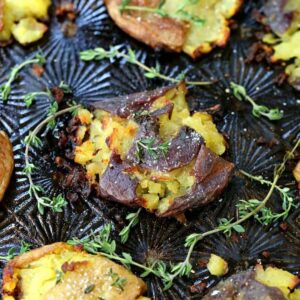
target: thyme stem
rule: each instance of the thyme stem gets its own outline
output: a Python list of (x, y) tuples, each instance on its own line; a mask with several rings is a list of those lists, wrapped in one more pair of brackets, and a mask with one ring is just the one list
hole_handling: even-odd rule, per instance
[[(102, 48), (97, 48), (84, 51), (80, 53), (81, 60), (87, 61), (96, 60), (100, 60), (117, 57), (124, 58), (128, 62), (139, 67), (145, 71), (145, 76), (150, 79), (155, 78), (160, 78), (160, 79), (174, 83), (180, 83), (183, 79), (174, 78), (161, 74), (158, 68), (149, 67), (138, 60), (133, 50), (129, 48), (128, 53), (121, 52), (115, 47), (111, 47), (109, 51)], [(189, 85), (199, 86), (212, 84), (212, 82), (190, 81), (186, 81), (186, 84)]]
[[(72, 111), (79, 108), (80, 106), (81, 105), (77, 105), (62, 110), (54, 114), (49, 116), (36, 126), (34, 130), (31, 132), (30, 136), (30, 140), (33, 140), (31, 139), (37, 136), (37, 135), (44, 126), (48, 125), (49, 122), (53, 120), (59, 116)], [(30, 189), (35, 197), (38, 203), (38, 207), (40, 207), (40, 205), (49, 207), (53, 207), (48, 203), (43, 200), (38, 193), (37, 189), (33, 188), (31, 189)], [(30, 142), (26, 144), (25, 151), (25, 169), (29, 167), (31, 165), (29, 159), (29, 150), (31, 145)], [(30, 187), (31, 187), (35, 186), (32, 177), (31, 172), (26, 172), (26, 175), (29, 181), (29, 183)]]

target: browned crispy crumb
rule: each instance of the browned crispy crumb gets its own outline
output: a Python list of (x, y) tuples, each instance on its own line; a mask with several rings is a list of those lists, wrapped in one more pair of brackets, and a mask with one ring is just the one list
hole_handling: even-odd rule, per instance
[(207, 284), (203, 282), (199, 282), (201, 283), (197, 283), (191, 286), (190, 285), (190, 289), (191, 293), (195, 293), (193, 294), (197, 293), (201, 294), (205, 291)]
[(42, 66), (38, 64), (34, 64), (32, 68), (32, 70), (35, 76), (36, 75), (37, 77), (41, 77), (44, 73), (45, 70), (44, 70), (43, 66)]
[(53, 87), (52, 89), (51, 87), (51, 92), (56, 102), (59, 104), (61, 103), (64, 97), (64, 92), (61, 88), (57, 87)]
[(284, 231), (286, 231), (288, 228), (288, 224), (285, 222), (281, 222), (283, 223), (280, 223), (279, 227)]
[(75, 22), (76, 18), (76, 13), (75, 8), (73, 3), (67, 2), (68, 3), (64, 3), (61, 5), (56, 7), (55, 15), (56, 15), (61, 24), (61, 29), (65, 37), (72, 37), (76, 35), (77, 31), (77, 26)]
[(263, 250), (262, 255), (266, 258), (270, 257), (270, 252), (268, 251), (264, 251)]

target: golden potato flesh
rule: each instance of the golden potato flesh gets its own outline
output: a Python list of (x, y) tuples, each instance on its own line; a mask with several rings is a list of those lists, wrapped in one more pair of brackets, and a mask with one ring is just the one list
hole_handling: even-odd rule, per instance
[[(104, 0), (110, 15), (119, 27), (130, 35), (139, 40), (154, 48), (160, 47), (172, 50), (178, 52), (184, 52), (194, 58), (211, 51), (214, 46), (224, 46), (229, 38), (230, 32), (228, 21), (238, 10), (243, 0), (206, 0), (192, 1), (183, 5), (183, 1), (179, 0), (166, 0), (161, 8), (163, 12), (164, 16), (156, 14), (152, 11), (148, 12), (128, 8), (122, 12), (120, 10), (122, 0)], [(129, 6), (144, 8), (156, 8), (160, 5), (161, 1), (157, 0), (133, 0), (128, 3)]]
[(299, 161), (293, 171), (294, 178), (295, 178), (300, 188), (300, 161)]
[[(47, 26), (42, 22), (48, 19), (48, 9), (51, 3), (50, 0), (0, 0), (0, 41), (3, 44), (7, 43), (11, 39), (12, 35), (17, 41), (23, 45), (29, 44), (38, 40), (42, 37), (47, 30)], [(1, 16), (1, 10), (2, 12), (2, 19)], [(2, 3), (2, 10), (1, 8)]]
[[(96, 300), (100, 299), (113, 300), (138, 300), (141, 295), (145, 293), (146, 287), (145, 283), (134, 275), (124, 267), (117, 264), (102, 256), (89, 254), (79, 248), (68, 245), (64, 243), (56, 243), (36, 249), (15, 258), (6, 265), (3, 274), (3, 300), (10, 300), (18, 299), (25, 300), (55, 300), (62, 299), (66, 300), (77, 299)], [(123, 283), (122, 285), (115, 284), (116, 278), (121, 278)]]
[(14, 159), (12, 146), (10, 141), (6, 134), (2, 131), (0, 131), (0, 202), (3, 198), (6, 190), (7, 190), (10, 181), (14, 166)]
[(267, 286), (279, 288), (286, 298), (286, 299), (290, 299), (290, 297), (294, 297), (294, 296), (291, 292), (300, 282), (300, 280), (298, 276), (294, 275), (293, 274), (281, 269), (273, 267), (268, 267), (264, 269), (262, 265), (257, 265), (255, 269), (256, 273), (255, 280)]

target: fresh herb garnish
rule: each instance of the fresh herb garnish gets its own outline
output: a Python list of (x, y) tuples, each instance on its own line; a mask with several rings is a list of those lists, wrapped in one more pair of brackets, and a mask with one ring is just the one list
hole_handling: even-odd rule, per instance
[(113, 281), (111, 285), (111, 286), (115, 286), (119, 288), (121, 290), (119, 291), (124, 291), (124, 287), (126, 283), (126, 278), (121, 277), (110, 268), (109, 273), (106, 275), (110, 276)]
[(170, 142), (166, 142), (156, 145), (155, 144), (155, 139), (153, 138), (142, 138), (136, 142), (137, 154), (138, 158), (141, 159), (142, 159), (143, 148), (153, 160), (158, 158), (160, 154), (165, 155), (168, 153)]
[(56, 282), (55, 283), (56, 285), (60, 283), (63, 277), (64, 273), (60, 270), (56, 270)]
[(160, 1), (159, 5), (157, 7), (153, 7), (141, 6), (130, 5), (130, 1), (127, 0), (123, 1), (119, 8), (121, 13), (125, 11), (135, 11), (151, 13), (155, 14), (159, 16), (188, 21), (197, 25), (203, 25), (206, 21), (192, 14), (185, 10), (185, 8), (189, 5), (193, 5), (197, 4), (199, 0), (193, 1), (186, 1), (185, 4), (180, 7), (176, 12), (171, 14), (165, 11), (163, 7), (166, 1)]
[(245, 230), (243, 226), (239, 224), (235, 225), (232, 227), (228, 226), (232, 223), (233, 219), (228, 220), (227, 218), (222, 218), (219, 220), (219, 224), (218, 228), (226, 235), (231, 236), (233, 230), (238, 233), (242, 233), (246, 231)]
[(146, 266), (139, 263), (133, 260), (130, 254), (124, 252), (120, 255), (116, 253), (116, 242), (110, 238), (112, 228), (111, 224), (106, 224), (101, 231), (96, 234), (91, 234), (91, 236), (85, 238), (80, 240), (78, 238), (74, 238), (68, 241), (69, 244), (74, 245), (82, 245), (86, 251), (94, 254), (98, 253), (108, 258), (121, 263), (126, 267), (129, 268), (132, 266), (138, 267), (144, 271), (141, 275), (141, 277), (145, 277), (152, 274), (161, 279), (164, 284), (166, 289), (172, 286), (171, 275), (167, 272), (167, 268), (165, 263), (161, 261), (156, 261), (150, 266)]
[(95, 288), (95, 284), (93, 284), (89, 285), (89, 286), (85, 288), (84, 293), (85, 294), (90, 294)]
[(48, 128), (52, 129), (54, 128), (56, 124), (56, 120), (55, 115), (57, 112), (59, 108), (58, 103), (55, 101), (53, 101), (49, 107), (48, 110), (48, 117), (52, 117), (49, 121), (47, 127), (48, 125)]
[(72, 90), (70, 86), (63, 81), (61, 81), (59, 85), (59, 88), (66, 94), (71, 94), (72, 92)]
[(25, 253), (29, 251), (32, 245), (24, 241), (21, 241), (21, 245), (20, 247), (19, 254), (17, 254), (17, 251), (15, 247), (10, 248), (7, 253), (7, 255), (1, 256), (0, 255), (0, 260), (9, 261), (11, 260), (18, 255), (24, 254)]
[[(84, 51), (80, 53), (80, 58), (84, 61), (99, 60), (115, 58), (115, 57), (124, 58), (128, 63), (136, 65), (145, 71), (144, 76), (150, 79), (159, 78), (163, 80), (175, 83), (178, 83), (185, 79), (185, 74), (181, 73), (178, 78), (174, 78), (164, 75), (160, 71), (160, 67), (158, 63), (155, 67), (150, 67), (144, 64), (137, 59), (136, 54), (133, 49), (129, 48), (127, 53), (120, 52), (116, 47), (111, 47), (108, 51), (103, 48), (97, 48)], [(210, 82), (190, 81), (186, 81), (186, 84), (191, 85), (209, 85), (212, 83)]]
[[(44, 96), (48, 97), (54, 104), (55, 100), (54, 97), (51, 91), (52, 90), (47, 89), (47, 91), (31, 92), (25, 95), (24, 97), (24, 101), (26, 105), (29, 108), (31, 106), (38, 96)], [(68, 85), (62, 81), (61, 81), (58, 87), (66, 94), (68, 94), (72, 93), (72, 91), (69, 85)]]
[(36, 98), (36, 97), (41, 96), (51, 97), (52, 96), (50, 92), (51, 91), (46, 91), (48, 92), (33, 92), (29, 93), (24, 96), (24, 101), (28, 109), (31, 105), (32, 105)]
[(29, 161), (29, 151), (30, 147), (34, 147), (38, 148), (42, 146), (42, 141), (37, 135), (45, 126), (53, 124), (51, 120), (55, 120), (59, 116), (71, 112), (80, 107), (80, 105), (76, 105), (60, 111), (56, 111), (56, 106), (51, 106), (49, 110), (49, 116), (36, 126), (34, 130), (25, 137), (24, 141), (26, 145), (25, 150), (25, 167), (23, 170), (23, 172), (27, 177), (29, 181), (29, 193), (31, 197), (35, 197), (37, 202), (37, 206), (40, 214), (44, 214), (44, 208), (47, 207), (51, 208), (55, 212), (62, 212), (63, 207), (67, 205), (67, 202), (61, 194), (53, 197), (52, 199), (48, 197), (40, 195), (45, 193), (42, 187), (33, 183), (32, 174), (37, 168), (34, 164)]
[(245, 100), (251, 103), (252, 107), (252, 113), (256, 118), (264, 117), (268, 118), (270, 120), (278, 120), (282, 118), (283, 117), (283, 113), (277, 108), (273, 109), (271, 109), (263, 105), (259, 105), (248, 95), (246, 90), (245, 87), (244, 87), (233, 82), (230, 83), (230, 84), (234, 97), (240, 101), (244, 101)]
[(40, 54), (38, 54), (34, 57), (36, 58), (26, 60), (20, 64), (13, 67), (11, 70), (8, 81), (1, 86), (0, 89), (2, 99), (5, 103), (8, 99), (11, 91), (11, 86), (13, 82), (17, 77), (20, 71), (26, 66), (30, 64), (38, 64), (42, 65), (46, 62), (44, 57)]
[(126, 217), (127, 220), (131, 222), (127, 225), (127, 226), (123, 228), (119, 234), (122, 243), (126, 243), (129, 237), (130, 232), (131, 228), (132, 228), (138, 224), (139, 220), (139, 215), (141, 211), (141, 208), (136, 211), (138, 212), (133, 213), (129, 213)]
[[(274, 213), (270, 208), (265, 207), (258, 212), (254, 217), (261, 223), (265, 225), (269, 225), (271, 223), (280, 220), (278, 219), (283, 219), (283, 220), (287, 218), (291, 210), (294, 206), (294, 198), (290, 192), (290, 188), (286, 187), (281, 187), (276, 184), (275, 188), (279, 193), (282, 200), (282, 212), (278, 213)], [(240, 217), (242, 217), (248, 213), (256, 209), (262, 202), (257, 199), (252, 199), (248, 200), (241, 200), (237, 205), (239, 212)], [(244, 171), (240, 171), (243, 175), (249, 178), (254, 181), (256, 181), (263, 185), (272, 186), (272, 182), (263, 178), (262, 176), (255, 176), (248, 173)]]

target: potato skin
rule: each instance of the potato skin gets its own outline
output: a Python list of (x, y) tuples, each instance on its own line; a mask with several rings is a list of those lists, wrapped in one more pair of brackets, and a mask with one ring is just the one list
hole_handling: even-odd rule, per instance
[(198, 154), (193, 171), (196, 181), (191, 190), (185, 195), (181, 197), (175, 198), (173, 203), (168, 208), (168, 209), (161, 214), (157, 213), (158, 217), (166, 217), (179, 214), (187, 210), (196, 208), (207, 204), (213, 201), (225, 189), (233, 174), (234, 170), (234, 164), (225, 160), (214, 153), (205, 146), (202, 145)]
[(0, 201), (2, 200), (7, 189), (13, 172), (14, 166), (14, 161), (13, 150), (12, 145), (7, 135), (2, 131), (0, 131)]
[(280, 290), (277, 288), (265, 286), (254, 279), (256, 273), (252, 270), (233, 275), (226, 280), (221, 282), (206, 295), (202, 300), (228, 300), (232, 299), (239, 300), (262, 300), (267, 299), (280, 300), (284, 300), (286, 299)]

